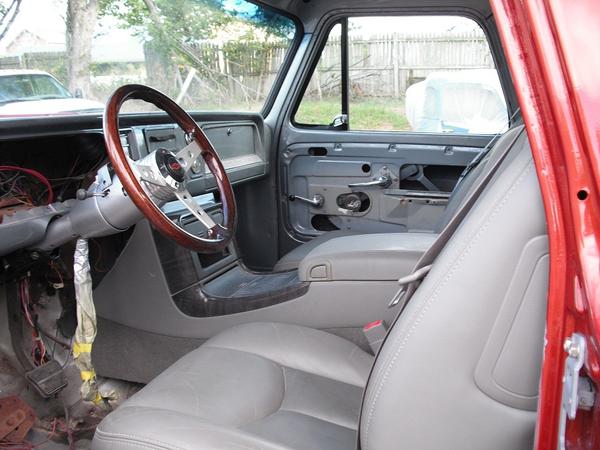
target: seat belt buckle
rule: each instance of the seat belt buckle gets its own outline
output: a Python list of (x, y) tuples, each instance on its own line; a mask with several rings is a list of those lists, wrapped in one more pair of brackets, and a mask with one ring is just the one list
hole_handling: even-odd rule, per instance
[(387, 334), (388, 327), (384, 320), (379, 320), (366, 324), (363, 328), (363, 333), (373, 353), (377, 354)]

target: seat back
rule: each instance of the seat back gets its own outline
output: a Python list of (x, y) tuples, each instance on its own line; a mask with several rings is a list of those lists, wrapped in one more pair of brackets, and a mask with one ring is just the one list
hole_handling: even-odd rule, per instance
[[(446, 449), (501, 450), (530, 449), (533, 444), (539, 378), (542, 354), (549, 259), (544, 212), (537, 179), (527, 139), (523, 133), (490, 183), (436, 260), (430, 272), (390, 331), (374, 365), (365, 393), (360, 426), (361, 450), (396, 449)], [(502, 145), (511, 138), (505, 135), (496, 145)]]
[(502, 152), (502, 147), (508, 143), (513, 135), (519, 132), (523, 127), (519, 126), (509, 130), (498, 139), (496, 141), (486, 154), (464, 177), (455, 187), (450, 196), (449, 201), (438, 221), (435, 228), (435, 232), (441, 232), (455, 215), (469, 195), (477, 181), (486, 174)]

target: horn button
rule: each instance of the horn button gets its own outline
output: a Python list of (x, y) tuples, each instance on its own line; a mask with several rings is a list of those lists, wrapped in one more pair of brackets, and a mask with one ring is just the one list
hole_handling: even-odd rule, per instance
[(165, 178), (169, 177), (180, 183), (184, 181), (185, 177), (185, 169), (177, 159), (172, 153), (165, 149), (159, 149), (156, 153), (156, 162), (159, 169), (161, 173)]

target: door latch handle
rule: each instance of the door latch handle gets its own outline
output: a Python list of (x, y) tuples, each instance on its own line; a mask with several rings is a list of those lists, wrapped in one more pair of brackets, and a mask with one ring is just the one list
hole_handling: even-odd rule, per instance
[(306, 198), (299, 196), (293, 195), (289, 195), (288, 200), (290, 201), (294, 201), (298, 200), (298, 201), (306, 203), (316, 208), (319, 208), (323, 206), (324, 202), (324, 198), (321, 194), (317, 194), (310, 198)]
[(391, 176), (387, 175), (382, 175), (377, 178), (371, 181), (367, 182), (361, 182), (348, 184), (348, 187), (352, 188), (367, 187), (376, 187), (387, 188), (392, 184), (392, 180)]

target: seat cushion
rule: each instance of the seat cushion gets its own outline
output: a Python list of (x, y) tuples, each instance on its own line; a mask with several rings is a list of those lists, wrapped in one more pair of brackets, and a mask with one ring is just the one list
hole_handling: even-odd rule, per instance
[(374, 358), (348, 341), (327, 333), (299, 326), (273, 323), (253, 323), (239, 326), (223, 332), (177, 362), (104, 419), (98, 427), (93, 442), (93, 449), (215, 449), (355, 449), (362, 394)]
[(346, 230), (336, 230), (327, 232), (315, 237), (309, 241), (303, 243), (298, 246), (286, 254), (278, 261), (274, 267), (273, 271), (285, 271), (297, 269), (301, 261), (308, 253), (321, 244), (334, 238), (359, 234), (366, 234), (365, 232), (361, 232)]

